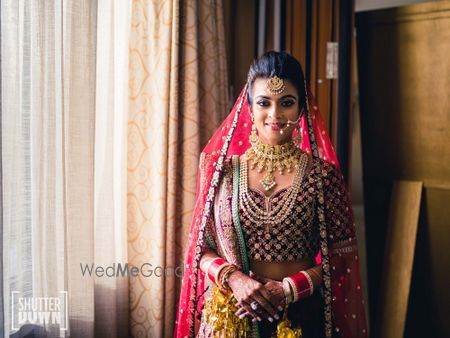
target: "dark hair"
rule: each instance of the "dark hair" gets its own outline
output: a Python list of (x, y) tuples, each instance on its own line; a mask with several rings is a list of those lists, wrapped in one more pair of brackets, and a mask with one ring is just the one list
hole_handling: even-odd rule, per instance
[(296, 88), (299, 96), (299, 105), (301, 109), (305, 104), (305, 98), (304, 75), (302, 68), (298, 60), (288, 53), (284, 52), (268, 51), (254, 61), (250, 67), (248, 74), (248, 92), (247, 99), (250, 105), (252, 104), (252, 90), (254, 82), (257, 78), (269, 78), (275, 75), (283, 79), (289, 80)]

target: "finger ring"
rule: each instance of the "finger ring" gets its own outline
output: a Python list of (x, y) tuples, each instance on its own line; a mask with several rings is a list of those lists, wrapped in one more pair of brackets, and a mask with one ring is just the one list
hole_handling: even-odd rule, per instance
[(253, 301), (250, 305), (250, 306), (253, 310), (257, 310), (259, 306), (259, 305), (257, 301)]

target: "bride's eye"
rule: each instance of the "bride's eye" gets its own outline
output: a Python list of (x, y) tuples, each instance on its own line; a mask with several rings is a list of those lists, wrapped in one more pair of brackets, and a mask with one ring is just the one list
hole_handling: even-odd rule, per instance
[(257, 104), (258, 105), (262, 107), (267, 107), (271, 104), (267, 101), (263, 100), (262, 101), (258, 101)]
[(294, 101), (292, 100), (287, 100), (283, 101), (281, 105), (284, 107), (291, 107), (294, 103)]

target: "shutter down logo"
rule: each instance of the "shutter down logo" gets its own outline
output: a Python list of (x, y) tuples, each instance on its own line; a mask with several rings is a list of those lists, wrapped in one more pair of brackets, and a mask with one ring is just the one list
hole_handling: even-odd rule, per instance
[(19, 330), (22, 325), (29, 324), (34, 324), (43, 326), (56, 325), (63, 331), (68, 330), (68, 296), (67, 291), (60, 291), (58, 297), (50, 297), (22, 296), (20, 291), (11, 291), (11, 329), (14, 331)]

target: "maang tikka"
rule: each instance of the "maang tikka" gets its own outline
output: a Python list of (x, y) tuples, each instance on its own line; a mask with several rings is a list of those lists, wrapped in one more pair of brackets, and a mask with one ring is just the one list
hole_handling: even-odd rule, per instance
[(269, 78), (266, 83), (266, 88), (269, 92), (270, 94), (275, 95), (282, 93), (285, 89), (285, 84), (283, 80), (279, 77), (275, 75)]

